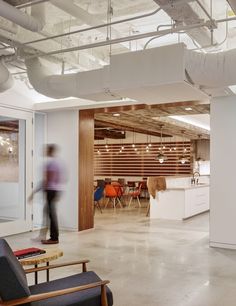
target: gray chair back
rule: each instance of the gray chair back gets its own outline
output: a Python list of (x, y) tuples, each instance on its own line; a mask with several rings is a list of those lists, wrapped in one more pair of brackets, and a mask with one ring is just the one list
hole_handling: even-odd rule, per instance
[(0, 239), (0, 296), (3, 301), (6, 301), (14, 299), (26, 297), (31, 294), (28, 286), (26, 276), (24, 271), (21, 265), (13, 253), (9, 245), (4, 239)]

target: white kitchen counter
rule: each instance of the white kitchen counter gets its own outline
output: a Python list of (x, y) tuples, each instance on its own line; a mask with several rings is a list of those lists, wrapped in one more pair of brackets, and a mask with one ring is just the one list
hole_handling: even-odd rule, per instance
[(179, 185), (167, 187), (166, 191), (157, 192), (155, 200), (150, 195), (150, 219), (159, 219), (182, 220), (191, 217), (198, 214), (209, 210), (209, 184), (200, 184), (198, 185), (189, 185), (183, 186)]
[(193, 189), (205, 187), (210, 187), (210, 186), (209, 184), (205, 184), (199, 183), (201, 184), (186, 186), (179, 186), (167, 188), (167, 190), (176, 190), (189, 189)]

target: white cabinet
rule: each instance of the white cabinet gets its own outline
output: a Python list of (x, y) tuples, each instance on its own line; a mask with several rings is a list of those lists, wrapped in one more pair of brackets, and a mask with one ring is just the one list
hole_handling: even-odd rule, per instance
[(206, 211), (209, 210), (209, 185), (202, 185), (204, 186), (197, 185), (199, 186), (180, 187), (170, 188), (165, 191), (157, 193), (156, 199), (150, 198), (150, 219), (157, 219), (182, 220)]
[(185, 211), (184, 218), (187, 218), (205, 211), (209, 210), (209, 187), (199, 187), (201, 188), (187, 189), (185, 191), (185, 202), (184, 207), (185, 205)]

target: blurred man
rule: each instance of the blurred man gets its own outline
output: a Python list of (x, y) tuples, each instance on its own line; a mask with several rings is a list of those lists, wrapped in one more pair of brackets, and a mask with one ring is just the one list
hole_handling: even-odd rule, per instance
[(38, 192), (39, 190), (43, 190), (45, 194), (46, 203), (45, 210), (49, 219), (50, 237), (49, 239), (45, 239), (41, 240), (42, 244), (59, 244), (59, 233), (57, 213), (57, 201), (59, 200), (62, 189), (65, 182), (65, 170), (62, 165), (61, 161), (57, 158), (58, 148), (55, 144), (49, 144), (46, 148), (47, 161), (44, 168), (43, 181), (39, 188), (36, 189), (31, 196), (30, 199), (32, 199), (34, 193)]

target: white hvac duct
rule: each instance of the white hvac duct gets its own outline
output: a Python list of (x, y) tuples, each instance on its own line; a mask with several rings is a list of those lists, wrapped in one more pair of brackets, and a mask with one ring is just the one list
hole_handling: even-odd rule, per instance
[(4, 63), (2, 59), (0, 62), (0, 92), (3, 92), (7, 90), (13, 86), (13, 80), (11, 75)]
[(194, 84), (199, 85), (206, 87), (215, 87), (213, 88), (228, 86), (236, 84), (236, 48), (231, 50), (214, 53), (208, 53), (186, 50), (185, 55), (185, 62), (186, 70), (189, 76)]
[(59, 75), (53, 75), (51, 71), (43, 65), (38, 58), (31, 59), (25, 60), (25, 65), (26, 63), (28, 77), (31, 84), (35, 90), (44, 95), (52, 98), (61, 99), (69, 97), (81, 97), (86, 86), (85, 84), (96, 83), (99, 91), (103, 86), (103, 82), (106, 69), (101, 69), (85, 72), (69, 74)]
[[(75, 74), (53, 75), (48, 69), (43, 66), (38, 58), (32, 58), (25, 61), (29, 79), (33, 87), (40, 93), (50, 97), (57, 98), (75, 97), (98, 101), (117, 99), (121, 97), (125, 97), (148, 103), (155, 103), (158, 98), (165, 100), (185, 101), (184, 99), (194, 99), (194, 94), (195, 86), (191, 89), (186, 81), (185, 74), (185, 70), (194, 85), (201, 85), (207, 87), (222, 87), (236, 84), (236, 49), (224, 52), (207, 54), (200, 52), (186, 50), (183, 44), (176, 44), (176, 45), (160, 47), (117, 55), (111, 57), (111, 64), (101, 69), (84, 72), (80, 72)], [(193, 96), (191, 96), (190, 90), (192, 90)], [(189, 89), (189, 95), (186, 94)]]
[(38, 32), (42, 30), (44, 26), (45, 22), (44, 17), (45, 19), (44, 8), (44, 4), (43, 4), (39, 6), (32, 7), (31, 16), (26, 14), (18, 9), (7, 3), (2, 0), (0, 0), (0, 16), (5, 18), (22, 27), (26, 29), (34, 32)]

